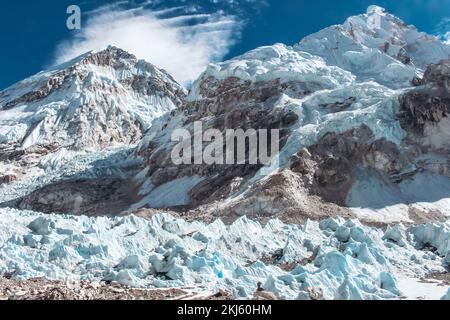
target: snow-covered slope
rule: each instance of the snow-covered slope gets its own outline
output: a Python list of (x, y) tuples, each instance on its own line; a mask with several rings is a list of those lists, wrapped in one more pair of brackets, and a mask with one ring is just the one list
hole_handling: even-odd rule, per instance
[(257, 82), (271, 81), (279, 78), (286, 82), (293, 81), (315, 84), (319, 87), (325, 89), (334, 88), (340, 85), (348, 85), (354, 82), (355, 78), (351, 73), (338, 67), (330, 66), (322, 59), (316, 55), (312, 55), (306, 52), (296, 51), (289, 47), (283, 44), (276, 44), (272, 46), (261, 47), (244, 54), (231, 60), (216, 64), (211, 64), (194, 85), (194, 87), (190, 94), (191, 99), (201, 96), (201, 92), (200, 84), (208, 77), (212, 77), (217, 80), (224, 80), (231, 77), (236, 77), (244, 81)]
[(115, 145), (135, 143), (150, 126), (154, 119), (175, 108), (184, 96), (184, 90), (166, 72), (115, 47), (110, 47), (100, 52), (91, 52), (50, 70), (42, 72), (18, 83), (0, 93), (0, 144), (14, 144), (16, 148), (26, 149), (38, 145), (79, 149), (90, 149), (98, 150)]

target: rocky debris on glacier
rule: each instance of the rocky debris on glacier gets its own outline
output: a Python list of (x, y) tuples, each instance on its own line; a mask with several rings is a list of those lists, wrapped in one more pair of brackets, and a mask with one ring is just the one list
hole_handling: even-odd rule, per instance
[(127, 210), (133, 201), (128, 200), (129, 189), (125, 182), (120, 179), (115, 180), (99, 179), (95, 180), (81, 180), (58, 182), (42, 188), (28, 195), (19, 201), (18, 208), (25, 210), (32, 210), (45, 213), (65, 213), (93, 215), (108, 215), (117, 214)]
[(178, 289), (155, 290), (133, 289), (116, 283), (108, 284), (103, 282), (95, 283), (91, 283), (86, 281), (74, 282), (50, 281), (42, 278), (17, 281), (15, 280), (0, 278), (0, 300), (169, 300), (182, 298), (189, 294), (185, 291)]
[(320, 222), (308, 221), (302, 225), (287, 225), (278, 220), (271, 220), (265, 226), (244, 217), (227, 226), (218, 220), (208, 225), (198, 221), (190, 223), (167, 215), (157, 215), (149, 220), (133, 216), (110, 218), (97, 218), (65, 216), (49, 216), (11, 209), (0, 209), (0, 274), (12, 279), (23, 280), (43, 277), (55, 281), (116, 282), (125, 286), (152, 289), (194, 287), (194, 291), (212, 295), (218, 292), (230, 292), (234, 298), (250, 298), (259, 292), (266, 292), (265, 296), (272, 295), (278, 299), (401, 299), (403, 294), (396, 277), (426, 278), (430, 273), (447, 273), (450, 244), (450, 227), (448, 223), (423, 225), (412, 227), (394, 227), (385, 231), (361, 225), (357, 220), (327, 219)]
[(116, 215), (128, 210), (129, 206), (135, 201), (129, 182), (141, 169), (142, 165), (140, 160), (130, 156), (133, 147), (120, 147), (96, 152), (67, 150), (63, 148), (53, 153), (42, 156), (36, 164), (26, 170), (19, 168), (23, 174), (18, 180), (11, 183), (0, 184), (0, 205), (4, 207), (14, 207), (48, 213), (62, 213), (97, 215)]

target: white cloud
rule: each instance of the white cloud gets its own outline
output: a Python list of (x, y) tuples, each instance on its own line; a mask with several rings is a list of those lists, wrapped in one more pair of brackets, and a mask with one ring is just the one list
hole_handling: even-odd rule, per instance
[(450, 45), (450, 18), (444, 18), (437, 26), (435, 32), (441, 40)]
[(183, 84), (187, 84), (196, 79), (210, 61), (220, 60), (239, 37), (241, 25), (234, 16), (228, 15), (221, 11), (211, 14), (190, 14), (188, 10), (184, 10), (184, 14), (166, 19), (160, 18), (162, 11), (152, 11), (143, 7), (128, 9), (123, 8), (120, 3), (103, 7), (89, 13), (89, 17), (81, 30), (71, 39), (63, 42), (57, 47), (55, 63), (61, 63), (92, 50), (100, 50), (110, 45), (119, 47), (166, 70), (176, 79)]

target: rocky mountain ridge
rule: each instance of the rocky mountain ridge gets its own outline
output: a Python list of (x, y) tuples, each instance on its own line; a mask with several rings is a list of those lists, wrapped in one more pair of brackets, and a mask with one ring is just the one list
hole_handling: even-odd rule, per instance
[(38, 74), (16, 84), (0, 93), (0, 104), (2, 129), (0, 133), (0, 144), (14, 144), (16, 148), (27, 149), (37, 146), (51, 146), (55, 148), (61, 147), (78, 150), (89, 149), (99, 150), (119, 144), (132, 144), (138, 142), (145, 131), (150, 127), (153, 120), (178, 106), (185, 95), (185, 90), (166, 72), (120, 49), (111, 46), (102, 51), (88, 53), (64, 64)]
[[(226, 62), (210, 65), (194, 84), (185, 104), (147, 134), (138, 148), (138, 154), (148, 163), (145, 180), (141, 174), (135, 180), (141, 187), (142, 199), (134, 207), (175, 207), (181, 204), (194, 209), (190, 214), (201, 214), (233, 220), (242, 215), (263, 219), (276, 216), (292, 221), (335, 215), (355, 217), (372, 222), (421, 221), (421, 217), (444, 220), (448, 214), (448, 174), (448, 149), (442, 144), (448, 134), (447, 115), (447, 69), (450, 47), (434, 37), (421, 33), (381, 8), (371, 6), (365, 14), (349, 18), (343, 25), (333, 26), (307, 37), (294, 47), (281, 44), (259, 48)], [(280, 167), (272, 168), (272, 175), (261, 175), (261, 166), (172, 166), (170, 156), (173, 145), (169, 139), (173, 128), (184, 128), (192, 131), (193, 121), (203, 121), (203, 128), (273, 128), (280, 129)], [(184, 186), (185, 203), (172, 202), (169, 194), (159, 192), (178, 182)], [(419, 189), (418, 185), (434, 191), (429, 194)], [(416, 130), (423, 131), (420, 135), (411, 135)], [(435, 181), (439, 181), (439, 188), (431, 186)], [(426, 96), (417, 92), (430, 91)], [(431, 101), (425, 105), (420, 101)]]

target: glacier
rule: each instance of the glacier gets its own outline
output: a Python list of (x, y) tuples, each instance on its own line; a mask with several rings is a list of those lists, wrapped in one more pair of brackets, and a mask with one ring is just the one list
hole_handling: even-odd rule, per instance
[[(209, 224), (178, 219), (166, 214), (158, 214), (148, 220), (134, 216), (89, 218), (85, 216), (47, 215), (8, 208), (0, 209), (0, 272), (22, 280), (37, 277), (67, 281), (87, 280), (92, 282), (113, 281), (133, 287), (154, 288), (165, 288), (169, 287), (192, 288), (198, 292), (215, 292), (220, 289), (229, 290), (238, 298), (248, 299), (253, 297), (257, 283), (280, 299), (400, 299), (408, 297), (397, 280), (397, 276), (423, 277), (432, 272), (444, 272), (450, 261), (450, 225), (446, 223), (407, 227), (398, 225), (384, 231), (378, 228), (364, 226), (358, 220), (330, 219), (319, 221), (307, 221), (302, 225), (289, 225), (275, 219), (264, 225), (243, 217), (229, 226), (218, 220)], [(445, 295), (444, 288), (436, 285), (435, 290)], [(435, 250), (423, 250), (427, 246), (432, 246)]]

